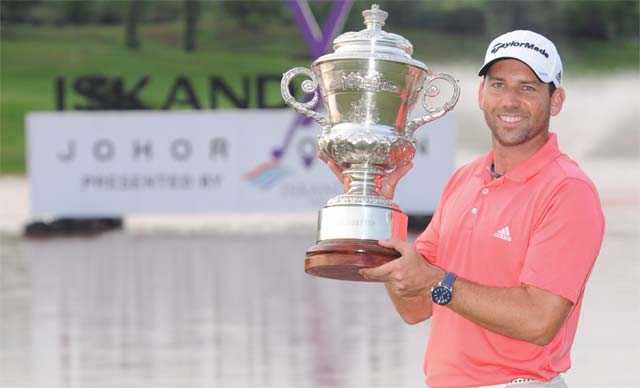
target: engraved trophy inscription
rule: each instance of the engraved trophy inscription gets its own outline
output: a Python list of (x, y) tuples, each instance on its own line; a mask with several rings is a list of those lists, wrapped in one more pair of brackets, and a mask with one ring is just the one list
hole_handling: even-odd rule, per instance
[[(460, 92), (457, 80), (445, 73), (434, 73), (423, 63), (410, 57), (413, 51), (411, 43), (401, 36), (383, 31), (387, 13), (375, 5), (363, 12), (366, 28), (358, 32), (347, 32), (337, 37), (333, 43), (334, 52), (316, 59), (309, 68), (293, 68), (282, 76), (281, 92), (286, 104), (298, 112), (316, 121), (322, 129), (317, 142), (319, 150), (331, 160), (342, 167), (350, 179), (349, 191), (331, 199), (319, 213), (317, 243), (306, 252), (305, 271), (311, 275), (342, 280), (365, 280), (358, 272), (359, 268), (379, 266), (400, 256), (397, 251), (379, 246), (377, 240), (393, 238), (407, 239), (407, 217), (396, 203), (379, 195), (380, 178), (412, 160), (415, 154), (414, 131), (419, 127), (444, 115), (454, 107), (458, 100)], [(428, 99), (440, 95), (436, 80), (443, 80), (452, 86), (452, 95), (442, 106), (431, 106)], [(298, 102), (289, 91), (289, 83), (298, 75), (306, 78), (301, 85), (303, 92), (314, 96), (307, 102)], [(407, 117), (419, 99), (426, 113), (412, 120)], [(327, 117), (315, 111), (320, 95), (327, 113)]]

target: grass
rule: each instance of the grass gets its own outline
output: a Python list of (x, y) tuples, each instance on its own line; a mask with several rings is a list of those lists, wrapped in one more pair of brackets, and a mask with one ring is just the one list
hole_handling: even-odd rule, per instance
[[(295, 66), (309, 66), (312, 61), (302, 40), (293, 26), (274, 25), (259, 31), (242, 30), (230, 20), (209, 20), (201, 25), (198, 38), (199, 50), (190, 54), (181, 49), (182, 26), (178, 23), (144, 26), (141, 30), (142, 47), (138, 50), (129, 50), (124, 45), (124, 28), (120, 26), (2, 26), (0, 50), (0, 174), (25, 174), (24, 116), (28, 111), (55, 110), (54, 83), (57, 76), (67, 79), (67, 109), (87, 102), (71, 91), (70, 81), (78, 77), (97, 74), (112, 77), (123, 77), (126, 89), (132, 88), (142, 76), (150, 76), (150, 82), (139, 95), (142, 101), (157, 110), (164, 104), (174, 81), (180, 74), (188, 76), (203, 107), (209, 109), (208, 83), (211, 76), (220, 76), (235, 90), (240, 90), (243, 76), (248, 75), (253, 83), (257, 74), (280, 74)], [(638, 41), (618, 42), (582, 42), (574, 43), (560, 41), (559, 46), (564, 56), (566, 70), (583, 74), (594, 74), (629, 69), (638, 70)], [(450, 36), (413, 30), (393, 30), (412, 41), (416, 58), (427, 63), (444, 63), (449, 62), (478, 64), (483, 56), (487, 39), (481, 36), (475, 37)], [(267, 99), (271, 105), (281, 101), (278, 87), (269, 88)], [(230, 108), (231, 104), (223, 99), (219, 108)], [(256, 98), (253, 94), (250, 99), (252, 108), (256, 106)]]
[[(257, 74), (280, 74), (292, 67), (309, 64), (309, 60), (295, 60), (285, 56), (265, 55), (260, 50), (239, 52), (232, 47), (216, 50), (202, 49), (190, 54), (175, 46), (181, 43), (170, 40), (172, 26), (166, 26), (165, 30), (156, 27), (144, 31), (142, 48), (134, 52), (123, 45), (123, 29), (115, 27), (67, 27), (63, 28), (41, 27), (14, 27), (2, 29), (2, 43), (0, 47), (0, 174), (23, 174), (25, 170), (24, 117), (28, 111), (50, 111), (56, 109), (54, 83), (56, 78), (62, 77), (67, 80), (67, 110), (77, 104), (85, 105), (86, 101), (73, 92), (70, 84), (77, 76), (98, 75), (123, 78), (127, 89), (131, 89), (143, 75), (150, 76), (150, 81), (139, 95), (141, 100), (153, 108), (158, 109), (164, 105), (175, 79), (182, 75), (187, 75), (204, 109), (209, 107), (208, 78), (214, 75), (222, 77), (235, 90), (240, 90), (243, 76), (248, 75), (253, 83)], [(280, 102), (279, 88), (272, 86), (266, 99), (272, 106)], [(230, 108), (231, 104), (222, 98), (219, 108)], [(251, 105), (255, 106), (256, 96), (251, 95)]]

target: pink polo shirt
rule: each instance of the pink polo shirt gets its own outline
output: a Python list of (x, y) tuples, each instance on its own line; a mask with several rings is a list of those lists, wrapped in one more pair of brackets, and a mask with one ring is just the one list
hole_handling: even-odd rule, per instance
[(448, 308), (434, 304), (429, 338), (424, 365), (427, 385), (432, 388), (490, 385), (508, 382), (518, 377), (548, 380), (570, 367), (570, 349), (574, 339), (581, 307), (584, 288), (601, 246), (604, 230), (604, 219), (598, 194), (593, 184), (572, 159), (559, 151), (556, 135), (552, 133), (547, 143), (530, 158), (504, 176), (492, 181), (488, 167), (493, 159), (492, 152), (464, 166), (455, 172), (444, 189), (439, 206), (429, 226), (416, 240), (416, 249), (430, 262), (467, 280), (490, 287), (518, 287), (523, 283), (549, 291), (573, 302), (573, 307), (558, 333), (548, 345), (541, 346), (495, 334), (464, 318)]

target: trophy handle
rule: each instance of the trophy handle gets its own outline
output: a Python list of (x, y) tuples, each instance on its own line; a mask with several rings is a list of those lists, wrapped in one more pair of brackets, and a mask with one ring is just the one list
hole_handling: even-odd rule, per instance
[[(329, 130), (329, 121), (323, 116), (313, 110), (318, 101), (318, 86), (319, 86), (316, 75), (309, 69), (301, 67), (297, 67), (290, 70), (283, 74), (283, 77), (281, 81), (281, 93), (286, 104), (288, 105), (296, 111), (312, 119), (318, 123), (324, 131)], [(309, 101), (305, 103), (296, 101), (295, 97), (289, 92), (289, 83), (296, 75), (306, 75), (309, 79), (302, 82), (302, 89), (305, 94), (314, 94), (313, 98)]]
[[(425, 124), (441, 117), (449, 111), (453, 109), (459, 98), (460, 94), (460, 88), (456, 79), (446, 73), (437, 73), (433, 74), (429, 74), (425, 79), (423, 84), (424, 90), (424, 94), (422, 100), (422, 106), (429, 114), (414, 119), (407, 123), (406, 128), (406, 135), (411, 137), (416, 129)], [(431, 82), (441, 79), (450, 83), (453, 88), (453, 93), (451, 98), (440, 107), (434, 107), (428, 104), (427, 98), (439, 96), (440, 88)]]

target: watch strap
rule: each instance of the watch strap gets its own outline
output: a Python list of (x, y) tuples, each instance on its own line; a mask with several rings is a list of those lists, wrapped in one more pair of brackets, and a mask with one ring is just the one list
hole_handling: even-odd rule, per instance
[(453, 284), (455, 281), (457, 277), (457, 275), (451, 272), (447, 272), (444, 278), (441, 282), (440, 285), (441, 285), (449, 289), (453, 289)]

